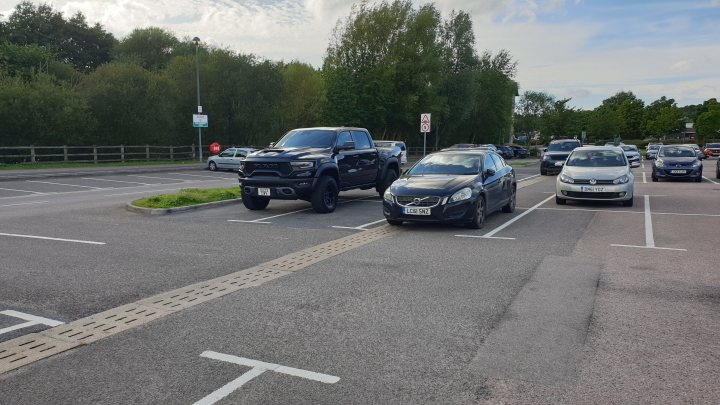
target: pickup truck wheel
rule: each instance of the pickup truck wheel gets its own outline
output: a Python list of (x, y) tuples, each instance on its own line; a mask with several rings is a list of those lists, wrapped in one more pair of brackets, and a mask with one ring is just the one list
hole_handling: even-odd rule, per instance
[(208, 169), (211, 171), (217, 171), (217, 166), (215, 162), (210, 162), (208, 166)]
[(314, 210), (318, 213), (329, 213), (334, 211), (337, 205), (338, 195), (339, 190), (336, 182), (334, 178), (327, 176), (322, 176), (319, 180), (316, 187), (312, 194), (311, 203)]
[(262, 210), (267, 207), (269, 203), (269, 199), (265, 198), (249, 196), (242, 196), (242, 201), (245, 207), (250, 210)]
[(390, 186), (394, 181), (398, 179), (398, 173), (394, 170), (390, 169), (386, 174), (380, 185), (378, 192), (381, 198), (382, 198), (385, 192)]

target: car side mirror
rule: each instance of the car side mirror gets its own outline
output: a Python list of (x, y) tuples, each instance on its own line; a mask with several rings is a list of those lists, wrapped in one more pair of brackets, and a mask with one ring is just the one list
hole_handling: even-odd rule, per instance
[(269, 145), (270, 148), (273, 148), (275, 146), (276, 142), (271, 142)]
[(492, 177), (496, 173), (494, 169), (486, 169), (484, 173), (486, 177)]
[(347, 141), (341, 145), (338, 146), (338, 150), (351, 150), (355, 148), (355, 143), (352, 141)]

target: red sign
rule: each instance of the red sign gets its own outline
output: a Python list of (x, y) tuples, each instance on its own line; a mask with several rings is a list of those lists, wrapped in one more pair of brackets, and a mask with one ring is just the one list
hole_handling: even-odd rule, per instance
[(217, 155), (221, 150), (221, 146), (219, 143), (215, 142), (209, 146), (209, 148), (210, 152)]

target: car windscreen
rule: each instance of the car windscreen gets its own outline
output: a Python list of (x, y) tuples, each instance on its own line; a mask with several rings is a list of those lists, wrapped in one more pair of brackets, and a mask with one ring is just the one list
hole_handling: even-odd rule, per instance
[(708, 148), (720, 148), (720, 143), (710, 143), (705, 146)]
[(426, 157), (416, 164), (407, 174), (417, 176), (438, 174), (445, 175), (477, 175), (480, 170), (481, 160), (484, 155), (476, 154), (434, 154)]
[(377, 147), (392, 147), (393, 145), (393, 143), (392, 142), (380, 141), (374, 141), (374, 145)]
[(552, 143), (548, 146), (547, 151), (550, 152), (569, 152), (580, 146), (578, 142), (560, 142), (556, 143)]
[(574, 151), (569, 157), (565, 164), (566, 166), (589, 167), (607, 167), (626, 166), (627, 164), (624, 155), (618, 151), (608, 150), (584, 150), (580, 151)]
[(690, 147), (664, 147), (660, 149), (659, 156), (662, 157), (697, 157), (697, 153)]
[(649, 144), (647, 147), (648, 150), (655, 150), (659, 149), (662, 145), (655, 145)]
[(638, 150), (636, 146), (632, 145), (621, 145), (623, 146), (619, 146), (625, 151), (633, 151), (637, 152)]
[(275, 148), (291, 148), (295, 147), (328, 148), (332, 147), (335, 141), (336, 132), (331, 130), (317, 130), (311, 129), (309, 130), (300, 130), (288, 132), (275, 146)]

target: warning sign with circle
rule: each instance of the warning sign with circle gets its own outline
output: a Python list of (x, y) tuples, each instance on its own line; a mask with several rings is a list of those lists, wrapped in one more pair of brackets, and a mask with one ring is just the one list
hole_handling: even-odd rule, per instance
[(429, 133), (431, 129), (431, 114), (429, 113), (422, 113), (421, 116), (420, 122), (421, 122), (420, 128), (420, 132), (425, 133)]

